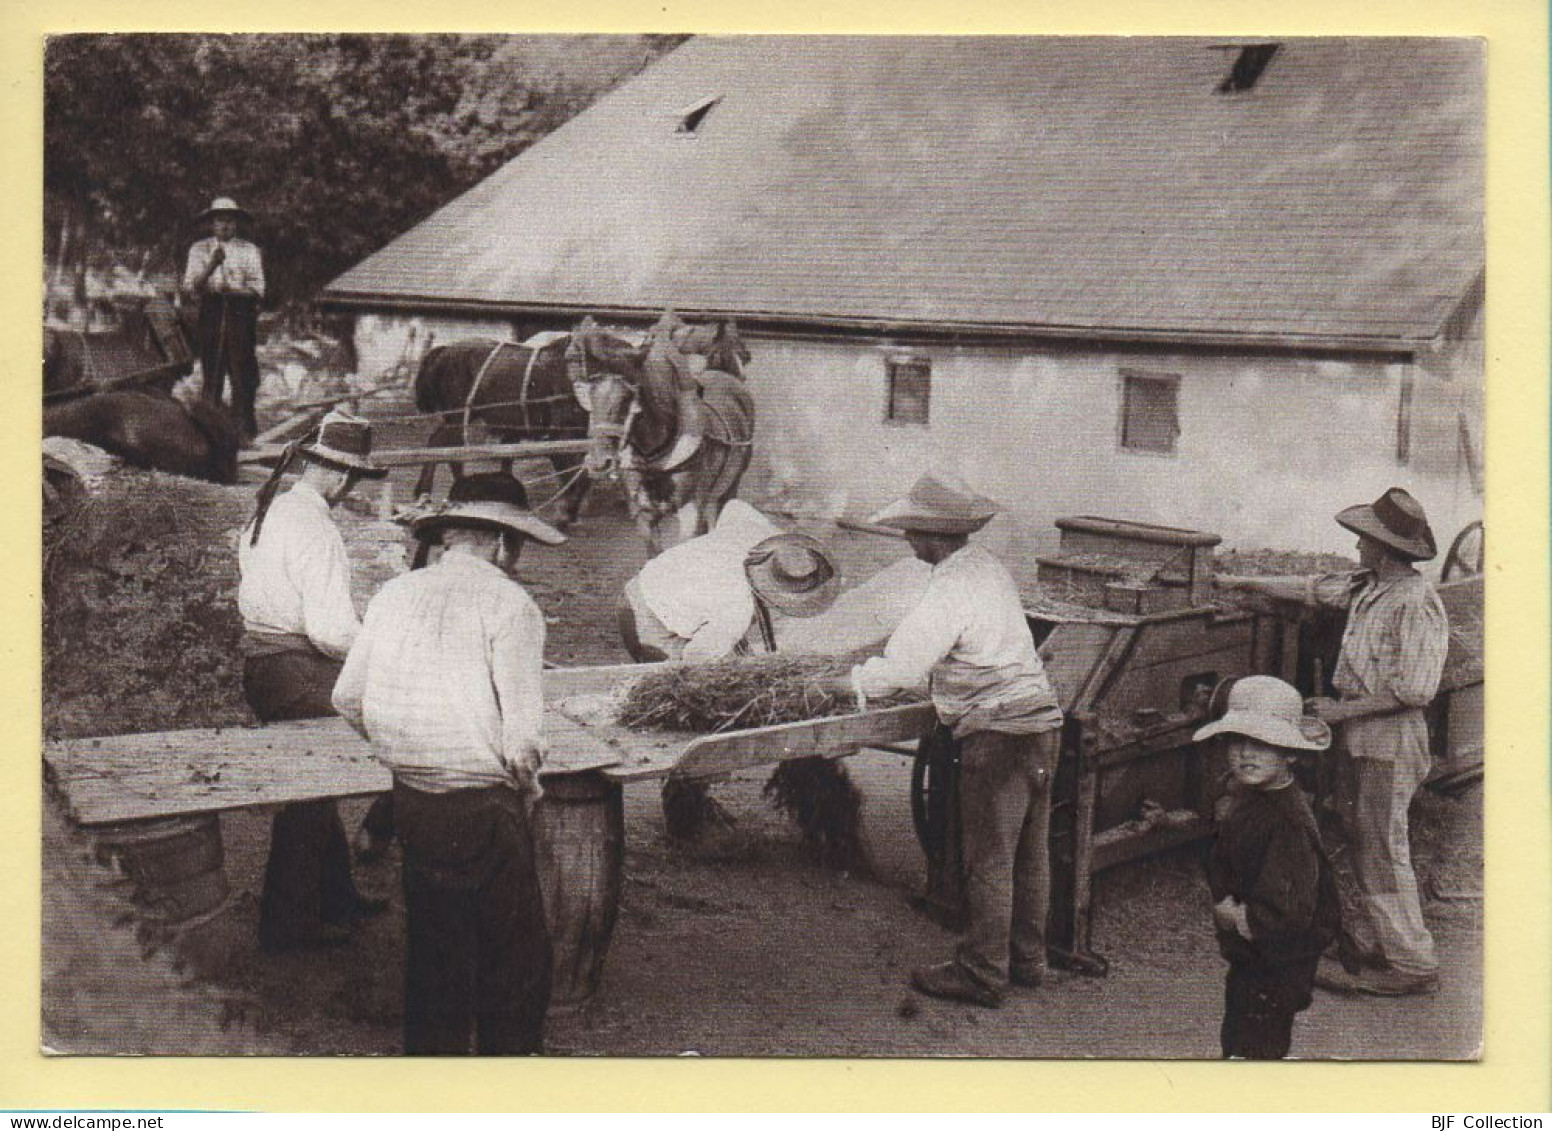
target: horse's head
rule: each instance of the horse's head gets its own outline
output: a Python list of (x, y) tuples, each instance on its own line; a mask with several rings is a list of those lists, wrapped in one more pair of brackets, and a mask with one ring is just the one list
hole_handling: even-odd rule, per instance
[(743, 341), (734, 320), (722, 320), (715, 322), (691, 325), (679, 323), (673, 331), (672, 341), (683, 354), (704, 356), (707, 368), (742, 377), (744, 365), (751, 360), (752, 355)]
[(603, 476), (614, 469), (631, 422), (631, 413), (638, 393), (641, 363), (640, 352), (624, 340), (604, 331), (592, 317), (588, 315), (573, 331), (566, 350), (567, 373), (576, 398), (589, 415), (588, 435), (593, 444), (586, 457), (585, 466), (590, 475)]

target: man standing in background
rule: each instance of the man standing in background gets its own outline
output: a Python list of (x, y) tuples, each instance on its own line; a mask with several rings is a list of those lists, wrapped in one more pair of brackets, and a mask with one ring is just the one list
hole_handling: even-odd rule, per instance
[(255, 346), (258, 305), (265, 293), (265, 280), (260, 252), (256, 245), (237, 236), (237, 222), (250, 216), (229, 197), (218, 197), (199, 217), (211, 222), (212, 236), (197, 241), (190, 249), (182, 286), (186, 295), (198, 299), (198, 337), (204, 396), (217, 404), (222, 403), (225, 378), (229, 372), (232, 383), (232, 405), (246, 440), (258, 434), (254, 405), (260, 380)]

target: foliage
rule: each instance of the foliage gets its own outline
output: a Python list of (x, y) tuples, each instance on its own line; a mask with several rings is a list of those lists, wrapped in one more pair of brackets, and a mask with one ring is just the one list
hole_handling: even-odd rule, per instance
[(194, 217), (216, 195), (230, 195), (256, 213), (251, 235), (265, 251), (272, 303), (302, 302), (329, 279), (397, 236), (678, 42), (682, 37), (554, 37), (351, 35), (91, 35), (52, 36), (45, 51), (45, 130), (46, 247), (70, 259), (83, 279), (90, 246), (96, 256), (139, 250), (150, 266), (177, 272), (188, 244), (202, 234)]

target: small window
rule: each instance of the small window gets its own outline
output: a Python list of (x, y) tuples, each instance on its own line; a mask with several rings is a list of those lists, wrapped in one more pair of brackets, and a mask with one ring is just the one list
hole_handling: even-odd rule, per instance
[(1401, 380), (1399, 394), (1396, 437), (1396, 461), (1403, 466), (1409, 464), (1411, 440), (1414, 388), (1413, 378), (1405, 375)]
[(678, 121), (677, 132), (682, 135), (694, 135), (707, 116), (720, 100), (721, 95), (714, 95), (695, 102), (679, 110), (676, 116)]
[(886, 410), (886, 422), (920, 425), (928, 425), (931, 378), (931, 364), (929, 359), (920, 355), (896, 355), (886, 359), (888, 394)]
[(1175, 452), (1179, 428), (1177, 403), (1179, 376), (1130, 373), (1122, 373), (1121, 445), (1124, 449), (1167, 454)]

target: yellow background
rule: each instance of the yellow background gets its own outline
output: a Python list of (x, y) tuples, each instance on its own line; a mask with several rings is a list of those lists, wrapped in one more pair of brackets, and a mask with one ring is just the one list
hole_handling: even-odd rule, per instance
[[(0, 201), (3, 423), (0, 479), (13, 523), (0, 545), (4, 748), (0, 763), (0, 905), (8, 910), (0, 943), (0, 1108), (83, 1107), (346, 1111), (389, 1110), (1231, 1110), (1546, 1111), (1552, 1096), (1549, 876), (1547, 533), (1548, 299), (1547, 10), (1538, 0), (1286, 0), (1282, 3), (1162, 0), (1007, 3), (1003, 0), (898, 0), (870, 4), (793, 0), (770, 6), (721, 0), (511, 5), (469, 0), (420, 5), (273, 0), (222, 3), (7, 0), (0, 8)], [(332, 30), (346, 27), (382, 31), (642, 31), (1316, 35), (1413, 34), (1487, 37), (1489, 129), (1488, 274), (1488, 720), (1485, 1055), (1481, 1063), (1227, 1065), (1215, 1062), (544, 1061), (260, 1060), (49, 1059), (39, 1055), (38, 476), (42, 36), (48, 32), (132, 30)]]

